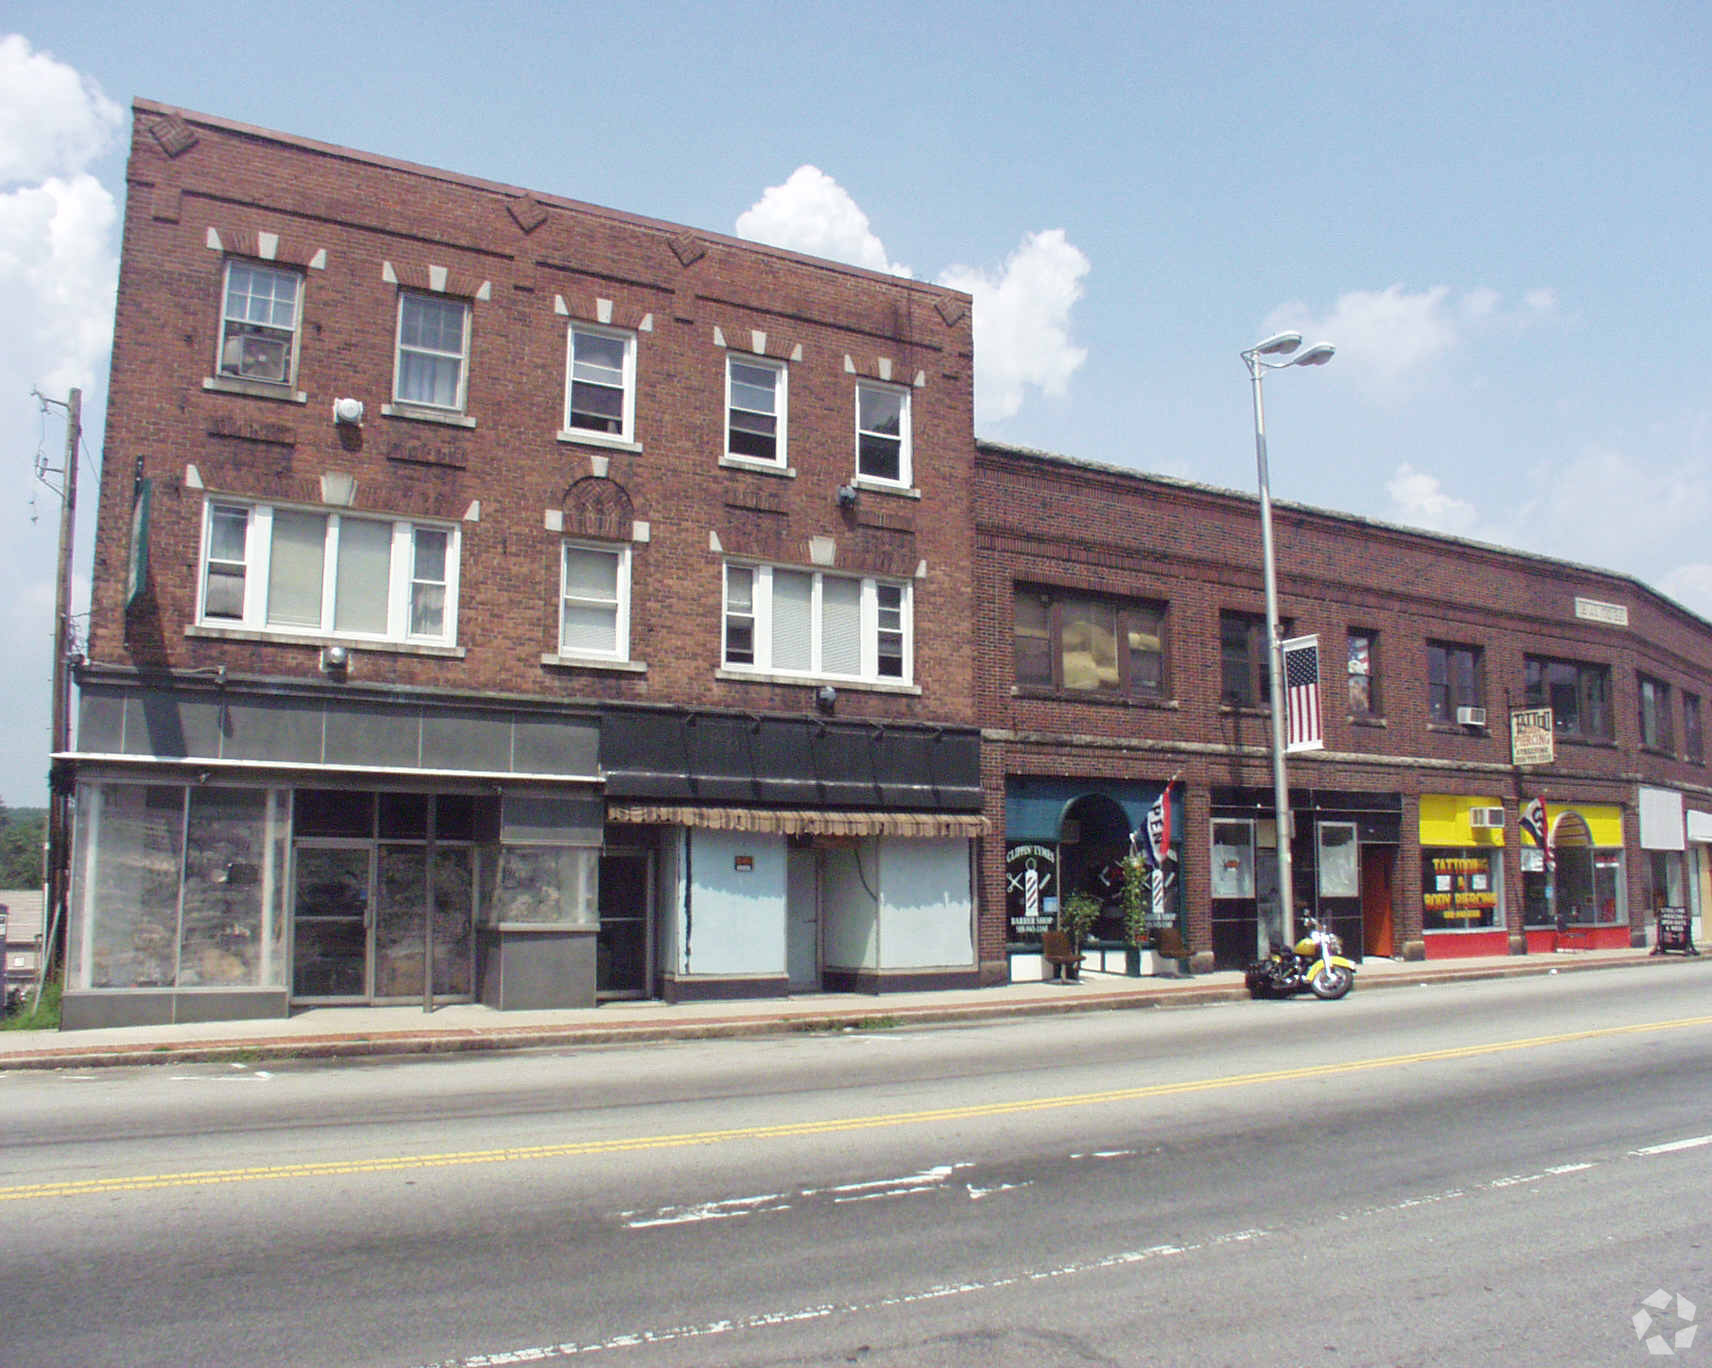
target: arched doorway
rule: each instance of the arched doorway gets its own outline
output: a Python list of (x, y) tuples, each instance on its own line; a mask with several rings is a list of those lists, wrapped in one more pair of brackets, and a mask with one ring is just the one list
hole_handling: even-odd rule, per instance
[(1550, 845), (1554, 854), (1552, 873), (1553, 908), (1557, 929), (1579, 925), (1592, 925), (1598, 920), (1594, 878), (1593, 839), (1588, 823), (1578, 812), (1566, 810), (1559, 813), (1553, 823)]
[(1085, 794), (1066, 805), (1059, 826), (1059, 862), (1061, 897), (1066, 900), (1074, 892), (1085, 891), (1103, 900), (1102, 916), (1089, 934), (1095, 939), (1122, 940), (1124, 934), (1121, 907), (1122, 861), (1128, 855), (1131, 824), (1122, 806), (1104, 794)]

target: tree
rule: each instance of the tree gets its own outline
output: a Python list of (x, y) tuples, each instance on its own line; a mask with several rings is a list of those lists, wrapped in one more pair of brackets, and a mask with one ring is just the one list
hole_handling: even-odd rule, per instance
[(43, 847), (46, 841), (47, 811), (41, 808), (8, 809), (0, 803), (0, 888), (39, 888), (43, 882)]

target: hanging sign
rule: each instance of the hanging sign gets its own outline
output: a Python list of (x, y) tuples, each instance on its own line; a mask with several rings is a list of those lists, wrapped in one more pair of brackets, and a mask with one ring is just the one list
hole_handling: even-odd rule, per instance
[(1555, 762), (1555, 734), (1553, 712), (1550, 707), (1510, 710), (1512, 764), (1517, 766), (1550, 764)]

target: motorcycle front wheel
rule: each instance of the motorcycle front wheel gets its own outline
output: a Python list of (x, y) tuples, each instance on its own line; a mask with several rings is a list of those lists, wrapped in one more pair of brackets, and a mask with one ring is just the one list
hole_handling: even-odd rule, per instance
[(1344, 997), (1353, 987), (1354, 975), (1349, 969), (1335, 965), (1328, 965), (1310, 981), (1310, 989), (1316, 997), (1325, 1001), (1333, 1001)]

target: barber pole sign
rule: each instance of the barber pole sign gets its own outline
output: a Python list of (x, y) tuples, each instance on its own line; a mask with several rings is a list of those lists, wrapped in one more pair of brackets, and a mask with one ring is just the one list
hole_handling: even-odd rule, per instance
[(1286, 708), (1286, 752), (1316, 750), (1324, 748), (1319, 673), (1319, 651), (1317, 634), (1284, 640), (1281, 647)]

